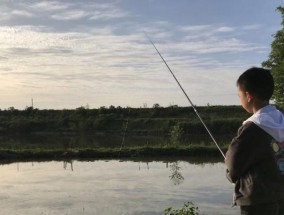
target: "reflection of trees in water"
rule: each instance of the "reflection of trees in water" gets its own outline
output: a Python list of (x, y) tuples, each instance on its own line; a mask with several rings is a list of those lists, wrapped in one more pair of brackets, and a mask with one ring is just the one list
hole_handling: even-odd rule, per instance
[(184, 179), (184, 178), (181, 173), (181, 171), (180, 173), (181, 167), (179, 165), (178, 161), (172, 163), (168, 166), (170, 167), (171, 175), (169, 177), (172, 181), (175, 184), (173, 185), (178, 185), (182, 183), (183, 183)]
[(63, 161), (63, 168), (66, 169), (67, 169), (68, 163), (70, 163), (71, 170), (73, 171), (73, 160), (67, 160)]
[[(166, 168), (170, 168), (170, 173), (171, 173), (169, 177), (171, 181), (172, 181), (174, 185), (178, 185), (184, 182), (184, 178), (181, 172), (181, 168), (178, 161), (176, 161), (171, 163), (167, 162), (166, 163)], [(149, 162), (142, 162), (142, 164), (146, 163), (146, 167), (148, 170), (150, 169), (149, 164)], [(141, 170), (141, 164), (139, 161), (139, 164), (138, 169)]]
[[(149, 171), (150, 168), (149, 167), (149, 162), (146, 162), (146, 167)], [(138, 169), (141, 170), (140, 162), (139, 161), (139, 165)], [(143, 161), (142, 163), (144, 163)]]

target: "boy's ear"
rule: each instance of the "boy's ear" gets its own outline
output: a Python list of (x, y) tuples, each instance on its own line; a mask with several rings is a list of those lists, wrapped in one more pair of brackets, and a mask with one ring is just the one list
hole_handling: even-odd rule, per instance
[(246, 92), (247, 101), (250, 102), (253, 98), (253, 94), (249, 92)]

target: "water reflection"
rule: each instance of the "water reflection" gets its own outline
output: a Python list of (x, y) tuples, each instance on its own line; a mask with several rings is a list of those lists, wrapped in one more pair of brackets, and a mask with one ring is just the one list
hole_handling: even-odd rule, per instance
[[(149, 171), (149, 162), (145, 162), (147, 168)], [(139, 160), (139, 165), (138, 169), (141, 170), (141, 162)], [(143, 164), (143, 163), (142, 162), (142, 164)]]
[(70, 164), (70, 167), (73, 172), (73, 160), (66, 160), (64, 161), (63, 162), (63, 167), (66, 171), (68, 164)]
[(172, 181), (174, 185), (178, 185), (182, 183), (184, 181), (184, 177), (182, 176), (181, 171), (180, 173), (181, 168), (178, 164), (178, 161), (175, 162), (171, 164), (170, 163), (170, 167), (171, 175), (169, 177)]
[[(239, 214), (237, 208), (231, 208), (232, 187), (226, 180), (224, 174), (225, 168), (222, 162), (209, 163), (204, 161), (179, 161), (175, 160), (159, 161), (151, 160), (145, 161), (111, 160), (78, 161), (27, 162), (13, 163), (0, 166), (0, 200), (1, 214), (22, 215), (27, 214), (31, 215), (46, 214), (91, 215), (95, 214), (106, 215), (115, 215), (119, 214), (136, 215), (155, 214), (164, 215), (163, 210), (169, 207), (180, 208), (184, 202), (193, 201), (201, 210), (202, 214), (209, 215), (232, 215)], [(175, 185), (169, 176), (174, 174), (182, 174), (183, 182)]]

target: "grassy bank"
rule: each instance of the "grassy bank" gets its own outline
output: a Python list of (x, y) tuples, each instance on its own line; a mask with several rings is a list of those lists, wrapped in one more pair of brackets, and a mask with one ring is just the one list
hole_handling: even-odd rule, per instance
[[(121, 148), (111, 148), (87, 149), (69, 150), (3, 150), (5, 149), (0, 150), (0, 160), (4, 161), (11, 160), (36, 160), (40, 159), (51, 160), (78, 159), (99, 159), (108, 158), (112, 159), (119, 158), (141, 158), (154, 157), (158, 158), (167, 157), (175, 157), (180, 159), (194, 157), (221, 157), (220, 153), (216, 147), (212, 146), (207, 146), (193, 145), (186, 147), (134, 147), (119, 149)], [(227, 149), (224, 147), (223, 152)]]
[[(17, 110), (13, 108), (6, 110), (0, 110), (0, 160), (11, 159), (80, 159), (150, 157), (156, 157), (169, 156), (176, 157), (221, 156), (215, 145), (212, 145), (209, 135), (191, 107), (180, 107), (176, 106), (164, 107), (157, 105), (152, 108), (139, 108), (103, 107), (96, 109), (90, 109), (82, 107), (72, 110), (40, 110), (28, 107), (24, 110)], [(239, 106), (207, 106), (205, 107), (196, 107), (204, 121), (220, 145), (226, 150), (226, 146), (234, 135), (244, 119), (248, 118), (248, 114)], [(94, 134), (101, 136), (93, 137)], [(122, 144), (122, 150), (120, 150)]]

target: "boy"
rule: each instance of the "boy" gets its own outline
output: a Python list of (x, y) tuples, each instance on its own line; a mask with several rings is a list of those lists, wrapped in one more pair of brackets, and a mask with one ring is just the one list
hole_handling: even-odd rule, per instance
[(232, 141), (226, 154), (225, 163), (227, 167), (227, 177), (229, 181), (235, 184), (235, 190), (233, 204), (240, 206), (241, 211), (241, 215), (284, 215), (284, 175), (282, 176), (276, 161), (275, 153), (272, 149), (280, 150), (271, 144), (274, 139), (279, 143), (284, 143), (284, 115), (274, 107), (268, 103), (274, 91), (274, 80), (269, 70), (254, 67), (244, 72), (237, 80), (237, 86), (241, 104), (246, 111), (253, 114), (250, 118), (243, 122), (242, 126), (238, 129), (238, 135)]

